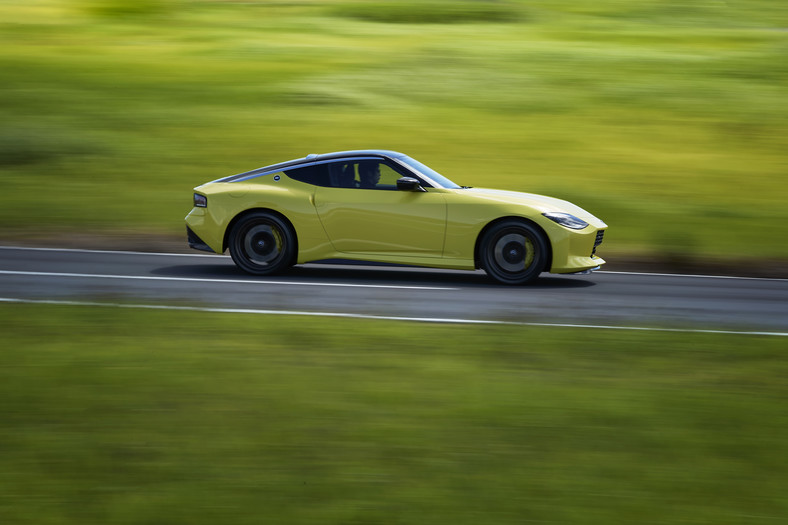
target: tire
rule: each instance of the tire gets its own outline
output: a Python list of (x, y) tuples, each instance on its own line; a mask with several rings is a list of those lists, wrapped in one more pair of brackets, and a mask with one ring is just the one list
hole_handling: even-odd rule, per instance
[(296, 246), (295, 234), (289, 224), (275, 214), (264, 212), (255, 212), (240, 219), (232, 228), (229, 239), (229, 248), (231, 256), (237, 266), (248, 273), (258, 275), (267, 275), (280, 272), (293, 264)]
[(513, 285), (526, 284), (536, 279), (545, 268), (548, 256), (548, 244), (543, 233), (536, 227), (526, 222), (515, 220), (506, 220), (492, 226), (486, 231), (481, 239), (479, 258), (482, 267), (491, 278), (501, 283)]

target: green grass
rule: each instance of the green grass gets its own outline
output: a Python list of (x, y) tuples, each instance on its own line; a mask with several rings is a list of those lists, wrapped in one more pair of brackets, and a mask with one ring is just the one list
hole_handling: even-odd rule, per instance
[(550, 194), (572, 200), (610, 223), (603, 254), (685, 252), (695, 257), (787, 257), (788, 146), (788, 5), (770, 0), (744, 2), (582, 1), (261, 1), (237, 2), (214, 1), (38, 0), (0, 3), (0, 164), (3, 182), (0, 236), (52, 232), (135, 230), (179, 235), (190, 204), (191, 188), (207, 180), (310, 153), (377, 146), (407, 152), (460, 183)]
[(786, 414), (788, 364), (783, 338), (502, 327), (445, 326), (374, 321), (23, 305), (0, 305), (0, 326), (5, 341), (0, 360), (0, 522), (19, 524), (383, 523), (488, 524), (518, 523), (694, 523), (703, 524), (776, 523), (788, 520)]

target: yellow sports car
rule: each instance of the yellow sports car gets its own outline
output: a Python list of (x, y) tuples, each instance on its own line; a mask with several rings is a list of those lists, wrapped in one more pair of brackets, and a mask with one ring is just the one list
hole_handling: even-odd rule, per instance
[(248, 273), (262, 275), (277, 273), (297, 263), (336, 258), (442, 268), (474, 270), (482, 267), (491, 278), (506, 284), (530, 283), (543, 271), (563, 274), (589, 272), (605, 262), (595, 255), (607, 225), (586, 211), (566, 201), (533, 194), (458, 186), (442, 175), (402, 153), (380, 150), (362, 150), (315, 155), (269, 166), (206, 183), (195, 188), (193, 208), (186, 218), (188, 242), (192, 248), (224, 254), (228, 248), (235, 264)]

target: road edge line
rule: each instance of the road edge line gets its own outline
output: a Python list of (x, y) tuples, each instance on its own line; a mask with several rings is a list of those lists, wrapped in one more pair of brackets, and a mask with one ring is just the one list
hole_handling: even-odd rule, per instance
[(233, 308), (166, 305), (78, 301), (0, 297), (0, 303), (13, 304), (40, 304), (66, 306), (83, 306), (159, 310), (185, 311), (213, 313), (264, 315), (284, 315), (340, 318), (447, 324), (492, 325), (536, 327), (571, 328), (678, 333), (788, 337), (788, 332), (745, 331), (677, 328), (670, 328), (582, 324), (508, 321), (471, 319), (433, 318), (422, 318), (349, 313), (345, 312), (321, 312)]

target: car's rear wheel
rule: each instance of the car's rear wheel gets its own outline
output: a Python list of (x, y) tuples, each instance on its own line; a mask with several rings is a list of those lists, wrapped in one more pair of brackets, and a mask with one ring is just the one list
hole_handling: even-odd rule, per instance
[(481, 265), (488, 275), (495, 280), (505, 284), (524, 284), (535, 280), (545, 268), (548, 254), (548, 245), (543, 233), (536, 227), (526, 222), (515, 220), (506, 220), (494, 225), (484, 233), (480, 243), (480, 259)]
[(290, 266), (294, 258), (295, 244), (295, 236), (290, 226), (277, 215), (267, 212), (255, 212), (240, 219), (232, 228), (229, 240), (229, 248), (231, 256), (236, 265), (248, 273), (259, 275), (265, 275), (279, 272)]

